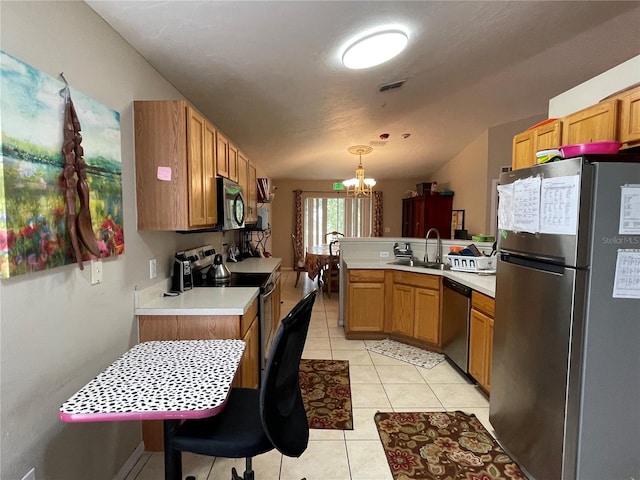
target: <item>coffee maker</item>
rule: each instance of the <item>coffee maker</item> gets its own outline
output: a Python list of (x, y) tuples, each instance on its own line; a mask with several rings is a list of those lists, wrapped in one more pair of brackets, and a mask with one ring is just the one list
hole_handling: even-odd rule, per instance
[(183, 292), (193, 288), (193, 278), (190, 260), (186, 256), (184, 251), (182, 252), (177, 252), (174, 258), (171, 290), (175, 292)]

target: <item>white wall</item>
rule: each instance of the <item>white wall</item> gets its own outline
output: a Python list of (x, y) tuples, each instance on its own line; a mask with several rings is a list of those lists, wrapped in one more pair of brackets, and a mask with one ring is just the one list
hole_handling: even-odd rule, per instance
[(623, 63), (575, 87), (549, 100), (549, 118), (559, 118), (570, 114), (597, 103), (610, 95), (626, 88), (640, 82), (640, 54)]
[(0, 49), (54, 77), (62, 71), (72, 87), (121, 113), (121, 128), (125, 255), (103, 261), (104, 283), (91, 287), (89, 268), (81, 271), (74, 265), (0, 281), (1, 432), (1, 479), (19, 480), (35, 465), (37, 480), (111, 480), (141, 441), (139, 422), (64, 424), (57, 418), (59, 406), (76, 391), (137, 341), (137, 325), (133, 310), (134, 286), (146, 286), (157, 281), (148, 279), (150, 257), (158, 258), (158, 278), (168, 277), (170, 258), (177, 249), (210, 241), (219, 250), (224, 239), (222, 234), (183, 235), (163, 232), (137, 232), (136, 227), (132, 100), (137, 99), (178, 99), (183, 97), (116, 33), (83, 2), (4, 2), (0, 3)]

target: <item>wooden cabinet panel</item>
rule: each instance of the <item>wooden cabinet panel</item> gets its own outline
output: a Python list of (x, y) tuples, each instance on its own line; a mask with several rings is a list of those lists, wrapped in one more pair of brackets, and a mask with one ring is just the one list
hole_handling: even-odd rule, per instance
[(413, 287), (394, 284), (392, 288), (392, 312), (391, 329), (392, 333), (408, 336), (412, 336), (414, 329), (415, 305), (415, 291)]
[(618, 99), (614, 98), (597, 104), (569, 115), (562, 119), (562, 144), (566, 145), (617, 139)]
[(238, 151), (236, 146), (229, 142), (228, 145), (228, 178), (233, 181), (239, 182), (238, 159)]
[(139, 330), (139, 342), (156, 341), (174, 340), (179, 338), (178, 333), (179, 326), (178, 317), (174, 315), (169, 316), (138, 316)]
[(514, 170), (527, 167), (532, 165), (535, 158), (534, 141), (533, 132), (529, 130), (516, 135), (513, 139), (512, 166)]
[(216, 157), (217, 161), (216, 163), (217, 175), (222, 177), (229, 178), (229, 141), (222, 133), (218, 131), (216, 137)]
[(440, 277), (436, 275), (423, 274), (399, 271), (393, 271), (393, 284), (403, 284), (418, 287), (433, 289), (439, 289), (440, 285)]
[(241, 385), (246, 388), (258, 388), (259, 384), (259, 320), (255, 317), (250, 327), (242, 339), (246, 342), (245, 351), (239, 369)]
[(470, 315), (469, 365), (469, 374), (477, 380), (478, 384), (488, 392), (490, 391), (491, 379), (491, 368), (493, 344), (494, 314), (495, 302), (493, 298), (487, 296), (474, 291), (472, 294), (472, 307)]
[[(216, 200), (213, 170), (215, 155), (212, 149), (211, 132), (204, 117), (185, 101), (134, 101), (137, 206), (139, 230), (190, 230), (213, 226), (216, 221)], [(169, 171), (166, 179), (161, 182), (158, 178), (159, 168)]]
[[(243, 194), (245, 198), (245, 203), (247, 203), (248, 189), (248, 162), (246, 158), (242, 155), (238, 154), (236, 159), (237, 167), (237, 171), (238, 183), (242, 188)], [(246, 207), (245, 212), (245, 222), (249, 223), (247, 218), (248, 210)]]
[(435, 344), (439, 344), (440, 308), (440, 300), (439, 291), (435, 290), (420, 288), (415, 288), (415, 311), (414, 336), (416, 339), (426, 341)]
[(639, 86), (620, 95), (619, 132), (619, 140), (627, 146), (632, 146), (640, 142), (640, 86)]
[(210, 225), (214, 225), (218, 222), (217, 213), (217, 193), (216, 170), (216, 129), (208, 122), (206, 122), (204, 133), (204, 185), (205, 197), (204, 201), (205, 205), (205, 224)]
[(358, 283), (370, 282), (379, 283), (384, 282), (385, 276), (385, 270), (349, 270), (349, 280), (352, 282), (360, 282)]
[(557, 149), (561, 144), (562, 123), (559, 119), (541, 126), (533, 130), (534, 140), (533, 163), (538, 162), (534, 154), (540, 150)]
[(385, 288), (384, 283), (349, 283), (348, 292), (348, 303), (347, 332), (384, 332), (384, 298)]

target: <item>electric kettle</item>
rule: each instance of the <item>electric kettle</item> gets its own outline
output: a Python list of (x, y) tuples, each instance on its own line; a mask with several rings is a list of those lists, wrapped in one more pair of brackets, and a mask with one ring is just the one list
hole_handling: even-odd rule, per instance
[(208, 275), (210, 279), (217, 283), (224, 283), (230, 281), (231, 273), (228, 268), (224, 265), (222, 255), (217, 253), (214, 258), (214, 262), (209, 271)]

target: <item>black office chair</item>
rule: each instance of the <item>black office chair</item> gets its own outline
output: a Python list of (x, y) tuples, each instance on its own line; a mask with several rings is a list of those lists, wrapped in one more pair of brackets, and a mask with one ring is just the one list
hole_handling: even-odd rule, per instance
[(274, 449), (289, 457), (299, 457), (308, 447), (309, 429), (299, 384), (299, 366), (316, 295), (315, 289), (304, 297), (281, 322), (273, 341), (262, 384), (260, 389), (233, 388), (223, 411), (215, 416), (201, 419), (187, 420), (177, 429), (171, 445), (173, 449), (211, 456), (229, 458), (246, 458), (246, 469), (242, 477), (237, 474), (236, 469), (232, 468), (232, 480), (255, 480), (252, 468), (252, 457)]

